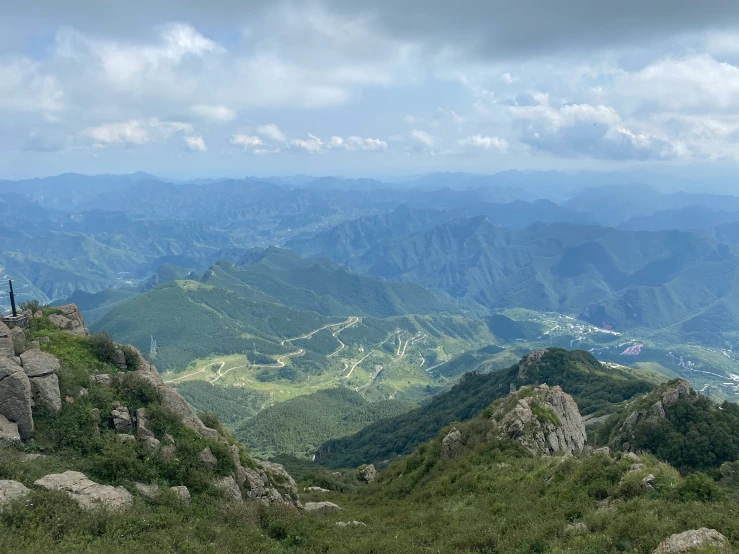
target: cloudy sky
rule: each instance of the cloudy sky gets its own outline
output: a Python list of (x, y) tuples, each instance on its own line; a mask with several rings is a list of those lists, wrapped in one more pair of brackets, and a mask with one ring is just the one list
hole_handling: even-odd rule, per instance
[(147, 171), (178, 177), (307, 173), (396, 174), (438, 170), (494, 171), (509, 168), (616, 168), (651, 164), (734, 164), (739, 158), (739, 3), (734, 0), (623, 0), (619, 2), (584, 0), (389, 0), (263, 1), (241, 0), (8, 0), (0, 20), (0, 178), (16, 178), (74, 171), (86, 173)]

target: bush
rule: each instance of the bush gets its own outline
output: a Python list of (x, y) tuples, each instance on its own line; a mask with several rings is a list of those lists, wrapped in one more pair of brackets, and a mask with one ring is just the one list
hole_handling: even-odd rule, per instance
[(687, 476), (677, 488), (677, 494), (680, 499), (684, 501), (715, 501), (720, 500), (723, 496), (723, 492), (712, 478), (705, 474), (700, 472), (696, 472)]
[(99, 359), (105, 363), (115, 365), (117, 345), (106, 332), (102, 331), (91, 336), (89, 340), (93, 350)]
[(21, 312), (28, 311), (32, 311), (30, 312), (35, 313), (43, 307), (37, 299), (31, 299), (33, 300), (24, 301), (20, 302), (18, 307)]

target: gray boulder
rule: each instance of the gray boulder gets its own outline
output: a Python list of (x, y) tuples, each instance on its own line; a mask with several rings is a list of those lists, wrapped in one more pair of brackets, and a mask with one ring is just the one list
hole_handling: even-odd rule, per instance
[(114, 403), (113, 409), (111, 412), (113, 419), (114, 426), (117, 432), (122, 433), (126, 433), (132, 429), (132, 424), (130, 414), (128, 408), (117, 403)]
[(306, 492), (313, 492), (324, 493), (331, 492), (327, 489), (321, 487), (313, 486), (309, 486), (311, 487), (307, 487), (303, 490)]
[(148, 500), (152, 501), (156, 500), (159, 496), (159, 486), (155, 484), (136, 483), (135, 487), (140, 496)]
[(227, 476), (215, 482), (215, 486), (223, 492), (225, 499), (234, 500), (239, 502), (243, 500), (241, 492), (233, 476)]
[(587, 526), (584, 522), (580, 522), (572, 524), (566, 526), (563, 531), (565, 536), (579, 536), (587, 534), (589, 530)]
[(133, 497), (124, 487), (114, 487), (106, 485), (101, 485), (90, 480), (83, 473), (72, 471), (67, 471), (60, 474), (50, 474), (36, 481), (34, 485), (47, 490), (62, 491), (66, 493), (84, 509), (105, 509), (115, 512), (124, 512), (133, 507)]
[(89, 335), (89, 332), (85, 326), (80, 313), (75, 303), (62, 306), (58, 307), (60, 314), (53, 314), (49, 316), (49, 320), (56, 326), (73, 334), (85, 336)]
[(39, 350), (29, 350), (20, 355), (21, 360), (21, 364), (25, 373), (31, 378), (43, 376), (57, 373), (61, 368), (59, 360), (54, 356)]
[(531, 452), (535, 454), (575, 453), (583, 450), (587, 437), (584, 421), (573, 398), (557, 386), (550, 388), (545, 384), (535, 388), (525, 387), (515, 394), (510, 394), (492, 416), (499, 437), (515, 440)]
[(672, 554), (698, 552), (712, 547), (712, 552), (728, 553), (731, 552), (731, 547), (727, 539), (720, 533), (713, 529), (701, 528), (696, 530), (691, 530), (671, 536), (660, 544), (653, 552), (653, 554)]
[(145, 408), (140, 408), (136, 410), (136, 418), (137, 438), (140, 440), (145, 440), (151, 438), (156, 438), (151, 428), (150, 421), (149, 421), (147, 412)]
[(6, 417), (0, 414), (0, 445), (4, 443), (6, 444), (19, 442), (21, 439), (17, 424), (9, 421)]
[(444, 457), (450, 459), (455, 457), (461, 453), (463, 449), (462, 436), (460, 432), (455, 427), (446, 435), (442, 441), (442, 453)]
[(0, 414), (13, 423), (17, 424), (20, 438), (24, 440), (32, 436), (34, 428), (32, 413), (32, 403), (31, 386), (28, 377), (21, 367), (8, 358), (0, 358)]
[(114, 356), (114, 365), (119, 369), (125, 369), (127, 368), (125, 356), (124, 352), (118, 347), (116, 346)]
[(361, 479), (368, 483), (374, 481), (377, 472), (373, 464), (369, 464), (360, 471)]
[(334, 523), (337, 524), (335, 525), (340, 527), (357, 526), (366, 527), (366, 524), (360, 521), (356, 521), (345, 522), (341, 521)]
[(191, 497), (188, 488), (185, 486), (174, 486), (169, 489), (183, 502), (188, 505), (191, 503)]
[(57, 374), (51, 374), (35, 377), (29, 379), (31, 386), (33, 402), (34, 406), (40, 406), (45, 408), (54, 413), (60, 412), (62, 408), (61, 394), (59, 387), (59, 383)]
[(0, 357), (5, 358), (11, 357), (15, 356), (15, 351), (13, 339), (11, 335), (11, 331), (8, 326), (4, 323), (0, 321)]
[(199, 458), (201, 462), (207, 467), (213, 469), (218, 466), (218, 460), (213, 454), (210, 448), (206, 446), (206, 448), (202, 450), (199, 454)]
[(26, 338), (24, 330), (20, 327), (16, 327), (11, 330), (11, 337), (13, 342), (14, 350), (14, 355), (18, 356), (30, 349), (30, 345)]
[(0, 480), (0, 513), (14, 501), (27, 496), (31, 491), (21, 483), (13, 480)]
[(324, 514), (333, 512), (341, 510), (339, 506), (331, 502), (323, 501), (325, 502), (309, 502), (305, 503), (304, 507), (305, 511), (318, 514)]

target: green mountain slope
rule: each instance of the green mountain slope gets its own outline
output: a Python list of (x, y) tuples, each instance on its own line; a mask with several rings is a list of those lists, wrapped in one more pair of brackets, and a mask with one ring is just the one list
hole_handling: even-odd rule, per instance
[(512, 385), (517, 387), (528, 384), (545, 383), (551, 386), (559, 385), (576, 399), (583, 415), (606, 414), (620, 403), (638, 394), (650, 391), (654, 386), (654, 380), (646, 380), (647, 376), (627, 369), (604, 366), (589, 354), (582, 351), (570, 351), (554, 348), (543, 352), (539, 359), (528, 357), (507, 369), (486, 374), (468, 373), (450, 390), (435, 397), (425, 405), (405, 414), (370, 425), (350, 437), (326, 442), (319, 448), (316, 462), (331, 467), (351, 467), (366, 463), (376, 463), (409, 453), (420, 444), (434, 436), (443, 427), (454, 421), (463, 421), (473, 417), (494, 400), (508, 394)]
[(327, 440), (348, 435), (373, 422), (395, 416), (408, 411), (414, 407), (412, 403), (393, 400), (386, 400), (370, 403), (359, 393), (345, 388), (337, 388), (316, 392), (310, 395), (298, 397), (267, 408), (255, 416), (243, 422), (236, 432), (237, 437), (254, 452), (263, 457), (272, 457), (279, 453), (309, 457), (314, 453), (318, 445)]

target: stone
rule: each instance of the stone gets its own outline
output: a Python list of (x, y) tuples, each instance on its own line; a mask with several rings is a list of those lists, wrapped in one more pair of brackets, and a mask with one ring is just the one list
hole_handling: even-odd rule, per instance
[(125, 356), (124, 352), (118, 347), (116, 347), (114, 353), (114, 365), (119, 369), (125, 369), (127, 368)]
[(629, 473), (632, 473), (642, 471), (646, 469), (646, 465), (642, 463), (635, 463), (631, 465), (629, 469)]
[(42, 336), (37, 339), (40, 344), (46, 344), (50, 342), (50, 338), (47, 336)]
[(221, 489), (226, 499), (238, 501), (242, 501), (243, 499), (241, 492), (233, 476), (227, 476), (215, 482), (214, 484), (217, 488)]
[(53, 355), (37, 350), (29, 350), (20, 355), (21, 360), (21, 364), (25, 373), (31, 378), (57, 373), (61, 368), (59, 360)]
[(114, 404), (114, 408), (111, 412), (113, 419), (114, 426), (117, 432), (122, 433), (126, 433), (132, 429), (131, 417), (127, 407)]
[(563, 532), (565, 536), (581, 536), (587, 534), (589, 530), (587, 526), (584, 522), (579, 522), (572, 524), (568, 525), (564, 528)]
[(354, 520), (356, 521), (347, 522), (339, 521), (334, 524), (340, 527), (355, 526), (359, 526), (366, 527), (366, 524), (362, 522), (358, 521)]
[(720, 533), (713, 529), (701, 528), (699, 529), (686, 531), (682, 533), (672, 535), (661, 543), (653, 552), (653, 554), (672, 554), (698, 552), (708, 548), (713, 548), (712, 552), (727, 553), (731, 552), (731, 547), (727, 539)]
[(133, 508), (133, 497), (124, 487), (114, 487), (107, 485), (101, 485), (90, 480), (83, 473), (72, 471), (68, 471), (58, 474), (50, 474), (36, 481), (35, 486), (48, 490), (62, 491), (66, 493), (84, 509), (96, 509), (100, 508), (109, 510), (113, 512), (123, 512)]
[(259, 471), (249, 468), (244, 468), (245, 481), (248, 485), (249, 489), (247, 496), (254, 499), (265, 497), (267, 493), (267, 487), (265, 486), (266, 474), (258, 472)]
[(202, 450), (199, 454), (199, 458), (201, 462), (209, 468), (214, 469), (218, 464), (218, 460), (213, 454), (210, 448), (206, 446), (206, 448)]
[(29, 343), (29, 350), (34, 350), (39, 351), (40, 349), (40, 343), (38, 340), (34, 340)]
[(9, 421), (6, 417), (0, 414), (0, 444), (6, 444), (19, 442), (21, 439), (17, 424)]
[(163, 407), (173, 413), (182, 424), (198, 432), (201, 436), (215, 440), (219, 438), (216, 430), (207, 428), (195, 414), (192, 409), (178, 392), (165, 385), (157, 387), (161, 397), (161, 403)]
[(311, 487), (307, 487), (303, 490), (306, 492), (313, 492), (326, 493), (331, 492), (327, 489), (321, 487), (313, 486), (309, 486)]
[(305, 511), (318, 514), (324, 514), (333, 512), (341, 510), (339, 506), (331, 502), (323, 501), (325, 502), (309, 502), (305, 503), (304, 507)]
[(282, 483), (287, 492), (293, 499), (298, 500), (298, 489), (296, 483), (292, 477), (284, 468), (281, 464), (259, 460), (256, 461), (266, 470), (269, 476), (270, 473), (278, 478)]
[(54, 413), (60, 412), (62, 408), (62, 404), (58, 378), (56, 374), (52, 373), (46, 375), (29, 378), (31, 386), (33, 404), (37, 407), (42, 407)]
[(10, 328), (4, 323), (0, 321), (0, 357), (6, 358), (15, 356), (15, 350)]
[(85, 336), (89, 335), (89, 332), (85, 326), (80, 313), (76, 305), (74, 304), (69, 304), (56, 308), (62, 313), (58, 314), (53, 314), (49, 316), (49, 320), (58, 327), (73, 334)]
[(650, 474), (644, 477), (641, 482), (642, 486), (643, 487), (648, 490), (654, 490), (654, 486), (653, 486), (655, 479), (656, 479), (654, 475), (650, 473)]
[(160, 444), (161, 444), (159, 440), (153, 437), (147, 437), (143, 442), (149, 451), (153, 452), (157, 452), (160, 448)]
[(183, 502), (188, 505), (191, 503), (191, 497), (188, 488), (185, 486), (174, 486), (169, 489)]
[(12, 480), (0, 480), (0, 513), (14, 501), (18, 499), (23, 498), (32, 492), (20, 482)]
[(136, 439), (133, 435), (127, 434), (118, 434), (117, 437), (120, 442), (125, 444), (128, 443), (135, 443)]
[(27, 375), (19, 365), (7, 358), (0, 358), (0, 414), (13, 423), (17, 424), (18, 429), (21, 439), (25, 440), (33, 436), (34, 424), (32, 414), (32, 402), (31, 385)]
[(624, 457), (629, 460), (633, 463), (640, 463), (641, 461), (640, 457), (636, 454), (632, 452), (627, 452)]
[(34, 319), (35, 318), (41, 318), (43, 317), (43, 313), (40, 309), (33, 314)]
[(557, 386), (549, 388), (545, 383), (533, 389), (529, 387), (522, 388), (516, 395), (510, 395), (492, 416), (499, 438), (514, 439), (532, 453), (548, 455), (559, 453), (574, 453), (583, 451), (587, 437), (584, 421), (573, 398)]
[(377, 472), (373, 464), (369, 464), (360, 471), (361, 479), (368, 483), (374, 481)]
[(77, 395), (79, 397), (85, 397), (89, 395), (89, 391), (85, 388), (83, 388), (81, 387), (78, 392)]
[(136, 420), (137, 438), (140, 440), (145, 440), (151, 438), (156, 438), (151, 428), (151, 426), (146, 409), (144, 408), (140, 408), (136, 410)]
[(173, 444), (169, 444), (161, 448), (161, 454), (164, 459), (168, 460), (172, 460), (175, 458), (176, 450), (176, 446)]
[(592, 455), (599, 455), (604, 456), (609, 458), (611, 457), (610, 448), (606, 446), (604, 447), (598, 448), (592, 451)]
[(240, 452), (238, 446), (234, 445), (230, 445), (230, 450), (232, 457), (235, 469), (234, 473), (234, 477), (237, 483), (241, 488), (247, 480), (247, 476), (245, 468), (241, 465)]
[(27, 341), (25, 333), (23, 329), (19, 327), (11, 329), (11, 336), (14, 348), (14, 355), (19, 356), (23, 353), (28, 350), (30, 346), (29, 341)]
[(157, 499), (159, 495), (159, 485), (155, 484), (136, 483), (135, 487), (140, 496), (148, 500), (153, 501)]
[(65, 402), (69, 404), (73, 404), (75, 401), (76, 400), (72, 397), (68, 395), (65, 398)]
[(462, 438), (460, 431), (459, 432), (456, 427), (451, 429), (442, 441), (442, 453), (445, 458), (452, 459), (461, 453), (463, 449)]
[(105, 388), (112, 388), (112, 376), (108, 374), (99, 374), (97, 375), (92, 375), (91, 380), (92, 382)]

